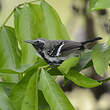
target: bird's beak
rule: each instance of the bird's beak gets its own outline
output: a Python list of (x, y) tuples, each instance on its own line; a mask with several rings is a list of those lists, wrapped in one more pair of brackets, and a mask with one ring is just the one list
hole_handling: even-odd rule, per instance
[(33, 40), (24, 40), (24, 42), (32, 44), (34, 44)]

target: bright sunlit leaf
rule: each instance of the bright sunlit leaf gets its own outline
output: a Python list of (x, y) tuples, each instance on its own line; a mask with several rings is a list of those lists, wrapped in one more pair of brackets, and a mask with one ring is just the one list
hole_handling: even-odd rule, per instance
[(99, 82), (88, 77), (84, 75), (83, 75), (79, 72), (78, 72), (73, 69), (71, 70), (70, 70), (68, 74), (64, 76), (68, 79), (71, 80), (76, 84), (79, 86), (83, 87), (88, 88), (96, 87), (102, 84), (101, 81), (99, 84)]
[(29, 110), (27, 109), (32, 110), (38, 110), (38, 86), (37, 88), (38, 84), (37, 85), (38, 81), (38, 74), (36, 73), (34, 73), (32, 77), (31, 77), (27, 86), (24, 98), (22, 103), (22, 107), (21, 110)]
[(3, 110), (15, 110), (10, 100), (5, 92), (0, 85), (0, 109)]
[(0, 28), (0, 70), (7, 69), (15, 69), (19, 67), (20, 65), (20, 51), (18, 47), (17, 39), (16, 38), (14, 29), (10, 27), (4, 26)]
[(9, 97), (11, 101), (16, 109), (16, 110), (20, 110), (21, 108), (22, 103), (25, 95), (26, 90), (30, 77), (33, 75), (34, 71), (31, 71), (27, 73), (20, 82), (17, 83), (11, 91), (10, 96)]
[(40, 82), (41, 88), (45, 98), (50, 106), (51, 109), (54, 110), (74, 110), (73, 106), (72, 105), (64, 94), (64, 93), (52, 77), (43, 69), (42, 70), (40, 74)]
[(103, 0), (90, 0), (89, 3), (89, 11), (99, 10), (103, 9), (110, 8), (110, 0), (105, 0), (107, 1)]
[(58, 68), (60, 71), (66, 74), (67, 74), (72, 67), (76, 66), (76, 65), (78, 62), (80, 58), (78, 57), (72, 57), (70, 58), (69, 58), (62, 63)]
[(104, 74), (107, 70), (108, 64), (109, 66), (110, 56), (110, 47), (107, 47), (106, 49), (105, 45), (97, 45), (93, 48), (92, 53), (92, 58), (94, 67), (98, 75), (99, 73), (100, 76), (104, 76)]

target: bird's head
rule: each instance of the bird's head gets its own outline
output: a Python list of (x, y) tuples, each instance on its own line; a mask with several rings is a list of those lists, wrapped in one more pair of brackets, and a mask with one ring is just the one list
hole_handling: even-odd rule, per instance
[(26, 43), (29, 43), (33, 45), (35, 49), (39, 52), (43, 50), (45, 47), (45, 41), (47, 40), (43, 39), (37, 38), (39, 39), (33, 40), (25, 40)]

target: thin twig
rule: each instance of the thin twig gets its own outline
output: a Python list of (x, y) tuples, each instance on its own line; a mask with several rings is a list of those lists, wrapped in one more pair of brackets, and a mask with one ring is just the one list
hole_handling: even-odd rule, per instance
[(103, 82), (103, 83), (109, 80), (110, 80), (110, 76), (109, 78), (107, 78), (103, 80), (99, 80), (98, 82)]
[(18, 7), (23, 5), (29, 3), (40, 1), (41, 0), (32, 0), (34, 1), (27, 2), (20, 4), (12, 10), (12, 11), (5, 20), (3, 24), (2, 25), (4, 26), (10, 18), (14, 12), (14, 10)]
[(5, 25), (12, 15), (14, 11), (14, 8), (12, 11), (5, 20), (3, 24), (4, 25)]
[(18, 5), (17, 7), (23, 6), (25, 4), (37, 2), (42, 0), (32, 0), (34, 1), (25, 2)]

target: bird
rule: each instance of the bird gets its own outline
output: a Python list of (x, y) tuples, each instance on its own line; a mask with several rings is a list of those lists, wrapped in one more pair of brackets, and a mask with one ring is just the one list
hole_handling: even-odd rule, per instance
[(95, 41), (103, 39), (100, 37), (99, 37), (89, 40), (81, 42), (78, 42), (70, 40), (49, 40), (42, 38), (38, 38), (34, 40), (23, 40), (27, 43), (29, 43), (33, 45), (33, 46), (41, 57), (52, 67), (56, 65), (58, 66), (62, 64), (62, 62), (66, 60), (67, 58), (72, 57), (78, 56), (82, 51), (88, 47), (84, 46), (89, 43), (95, 42)]

